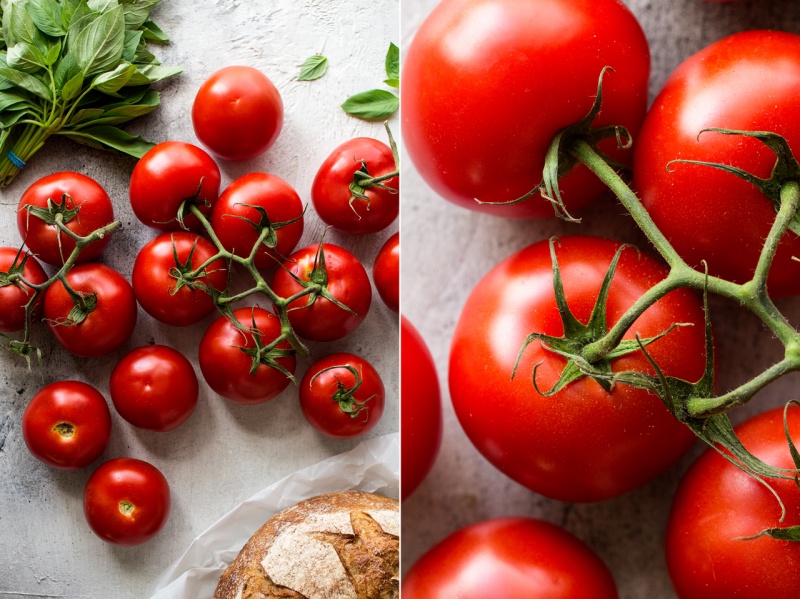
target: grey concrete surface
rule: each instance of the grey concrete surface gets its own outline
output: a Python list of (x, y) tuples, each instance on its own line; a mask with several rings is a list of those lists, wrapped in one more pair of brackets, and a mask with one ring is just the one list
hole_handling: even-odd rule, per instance
[[(699, 443), (676, 467), (649, 484), (615, 500), (589, 505), (566, 504), (536, 495), (502, 475), (481, 456), (465, 436), (454, 415), (447, 391), (446, 378), (450, 338), (465, 300), (477, 281), (502, 259), (533, 242), (555, 235), (582, 233), (610, 237), (644, 246), (648, 245), (629, 218), (622, 216), (624, 209), (609, 198), (583, 213), (583, 225), (575, 226), (552, 220), (522, 222), (500, 219), (463, 210), (439, 198), (423, 183), (408, 160), (404, 161), (402, 309), (427, 340), (435, 358), (443, 389), (445, 424), (443, 446), (430, 476), (403, 506), (403, 569), (407, 569), (429, 548), (456, 529), (487, 518), (510, 515), (531, 515), (562, 525), (589, 544), (611, 568), (623, 599), (669, 599), (674, 597), (663, 555), (663, 534), (671, 498), (680, 476), (702, 450)], [(800, 33), (800, 4), (793, 0), (755, 1), (718, 4), (692, 0), (624, 0), (641, 22), (651, 46), (652, 64), (650, 91), (651, 101), (671, 71), (684, 59), (710, 43), (738, 30), (770, 28)], [(758, 321), (726, 301), (713, 301), (711, 305), (718, 347), (720, 388), (732, 388), (782, 357), (782, 348), (763, 329)], [(779, 381), (732, 415), (735, 420), (798, 397), (795, 374)], [(402, 44), (406, 49), (418, 27), (436, 4), (436, 0), (402, 0)], [(800, 323), (800, 302), (795, 298), (778, 303), (794, 323)]]
[[(293, 386), (268, 404), (239, 407), (214, 394), (202, 381), (199, 405), (190, 419), (174, 432), (156, 433), (134, 429), (114, 413), (111, 443), (101, 460), (125, 455), (145, 459), (157, 466), (169, 480), (173, 495), (172, 514), (164, 530), (151, 543), (126, 549), (105, 544), (89, 531), (82, 512), (83, 487), (95, 465), (79, 472), (61, 472), (46, 467), (27, 453), (19, 424), (27, 402), (43, 384), (71, 377), (93, 384), (108, 397), (108, 380), (114, 364), (127, 350), (154, 341), (178, 348), (193, 361), (198, 377), (197, 344), (211, 319), (186, 330), (160, 325), (140, 309), (139, 324), (131, 342), (107, 358), (87, 360), (68, 355), (41, 326), (34, 336), (44, 351), (44, 369), (31, 372), (9, 355), (0, 354), (0, 598), (44, 597), (107, 599), (143, 599), (153, 579), (185, 550), (194, 537), (247, 497), (291, 472), (352, 448), (358, 441), (335, 441), (319, 435), (303, 420)], [(211, 73), (228, 64), (246, 64), (261, 69), (280, 89), (285, 105), (285, 126), (276, 144), (263, 156), (241, 163), (220, 163), (224, 185), (251, 171), (267, 171), (288, 180), (308, 204), (311, 183), (319, 165), (335, 146), (350, 138), (364, 135), (385, 139), (382, 125), (350, 118), (338, 106), (351, 94), (382, 85), (385, 55), (389, 42), (399, 42), (399, 1), (279, 0), (248, 2), (237, 0), (165, 0), (152, 15), (173, 40), (169, 46), (154, 48), (164, 65), (184, 65), (185, 73), (161, 86), (163, 107), (138, 121), (129, 129), (156, 141), (175, 139), (196, 143), (189, 114), (196, 90)], [(46, 173), (73, 169), (95, 178), (108, 190), (124, 228), (113, 237), (101, 260), (129, 277), (137, 250), (157, 234), (138, 223), (128, 204), (127, 187), (135, 160), (52, 139), (11, 186), (0, 192), (0, 245), (19, 245), (15, 222), (16, 203), (27, 186)], [(382, 376), (387, 388), (387, 410), (372, 436), (398, 431), (397, 318), (375, 295), (369, 315), (358, 332), (340, 342), (310, 346), (317, 357), (340, 350), (367, 356)], [(380, 234), (356, 237), (330, 232), (327, 240), (348, 247), (370, 268), (379, 247), (397, 228), (397, 223)], [(296, 82), (302, 60), (320, 50), (329, 57), (330, 69), (324, 78), (314, 82)], [(324, 228), (310, 207), (301, 247), (318, 241)], [(301, 376), (312, 360), (298, 362), (297, 374)]]

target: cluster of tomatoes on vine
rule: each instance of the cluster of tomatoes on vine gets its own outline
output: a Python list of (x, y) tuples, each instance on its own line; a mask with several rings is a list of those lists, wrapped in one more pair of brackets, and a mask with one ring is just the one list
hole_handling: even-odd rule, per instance
[[(180, 141), (166, 141), (150, 149), (134, 167), (129, 188), (130, 205), (138, 220), (159, 232), (136, 256), (130, 283), (115, 269), (95, 261), (118, 228), (110, 197), (96, 181), (79, 173), (59, 172), (35, 181), (18, 202), (17, 224), (26, 249), (0, 248), (0, 327), (9, 349), (31, 361), (39, 352), (31, 343), (32, 324), (41, 316), (60, 345), (77, 356), (91, 358), (108, 355), (128, 342), (136, 325), (138, 306), (165, 326), (188, 327), (219, 311), (199, 343), (199, 363), (205, 382), (218, 394), (236, 403), (255, 404), (271, 400), (295, 380), (295, 355), (309, 353), (302, 340), (335, 341), (353, 332), (367, 315), (373, 294), (365, 266), (348, 250), (325, 241), (296, 251), (306, 211), (298, 193), (282, 178), (258, 171), (236, 179), (220, 193), (220, 170), (212, 157), (202, 148)], [(310, 195), (318, 216), (329, 226), (350, 234), (378, 233), (393, 223), (399, 213), (397, 151), (389, 132), (390, 146), (372, 138), (354, 138), (338, 146), (318, 169)], [(252, 159), (270, 147), (279, 135), (284, 117), (281, 95), (268, 78), (252, 67), (234, 66), (217, 71), (200, 87), (191, 114), (197, 138), (215, 155), (226, 160)], [(23, 436), (32, 454), (53, 468), (84, 469), (104, 453), (112, 429), (108, 403), (99, 391), (80, 381), (59, 381), (44, 387), (33, 397), (22, 418)], [(187, 420), (198, 402), (199, 384), (190, 361), (175, 349), (159, 344), (132, 349), (113, 369), (109, 386), (111, 399), (119, 415), (135, 427), (169, 432)], [(90, 526), (103, 540), (126, 545), (144, 543), (166, 523), (170, 503), (168, 482), (154, 466), (140, 460), (119, 457), (103, 464), (88, 480), (83, 506)], [(312, 364), (299, 384), (300, 407), (309, 424), (335, 439), (364, 435), (377, 424), (384, 410), (384, 388), (379, 374), (365, 358), (349, 353), (334, 353)], [(384, 302), (396, 313), (399, 300), (399, 234), (388, 239), (374, 260), (373, 279)], [(250, 298), (256, 303), (235, 309), (234, 304)], [(57, 270), (48, 277), (39, 260)], [(250, 278), (250, 286), (241, 283), (242, 270)], [(22, 340), (5, 334), (24, 330)]]

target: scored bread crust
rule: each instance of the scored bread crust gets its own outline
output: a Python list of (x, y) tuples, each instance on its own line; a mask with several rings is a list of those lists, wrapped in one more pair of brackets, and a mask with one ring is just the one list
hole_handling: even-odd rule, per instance
[(396, 500), (379, 495), (358, 491), (346, 491), (313, 497), (281, 512), (266, 522), (243, 547), (236, 559), (221, 577), (213, 599), (394, 599), (399, 596), (399, 505)]

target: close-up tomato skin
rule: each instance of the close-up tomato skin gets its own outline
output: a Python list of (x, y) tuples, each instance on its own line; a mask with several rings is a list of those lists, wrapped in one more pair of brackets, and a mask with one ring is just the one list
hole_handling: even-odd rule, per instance
[(91, 475), (85, 487), (83, 501), (85, 518), (92, 531), (103, 540), (116, 545), (129, 546), (141, 544), (153, 538), (165, 525), (170, 512), (171, 502), (169, 485), (165, 477), (157, 468), (142, 460), (131, 458), (115, 458), (104, 463)]
[[(643, 32), (632, 13), (618, 0), (443, 0), (426, 19), (409, 46), (402, 73), (402, 128), (404, 143), (415, 166), (427, 183), (445, 199), (476, 211), (513, 218), (552, 217), (554, 208), (538, 194), (522, 203), (494, 207), (476, 202), (509, 202), (531, 191), (541, 182), (545, 154), (556, 132), (583, 119), (589, 112), (597, 92), (598, 79), (604, 66), (616, 69), (603, 79), (603, 108), (594, 125), (624, 125), (635, 140), (646, 110), (650, 52)], [(582, 166), (569, 173), (560, 184), (568, 210), (577, 210), (603, 194), (604, 186)], [(603, 149), (622, 161), (630, 161), (611, 139), (602, 144)]]
[[(20, 331), (25, 327), (25, 306), (30, 300), (35, 291), (20, 281), (13, 283), (3, 280), (3, 277), (13, 270), (17, 272), (24, 259), (24, 267), (20, 273), (25, 280), (35, 285), (43, 284), (48, 278), (45, 272), (37, 260), (26, 252), (20, 252), (19, 248), (0, 247), (0, 333)], [(44, 295), (40, 295), (33, 309), (36, 315)]]
[(400, 296), (400, 236), (399, 232), (393, 235), (384, 243), (374, 261), (372, 272), (375, 286), (383, 302), (394, 312), (399, 312)]
[[(677, 159), (694, 160), (732, 165), (761, 177), (769, 177), (776, 160), (774, 153), (756, 139), (701, 131), (710, 127), (739, 130), (775, 132), (786, 138), (796, 155), (800, 153), (800, 36), (790, 33), (756, 30), (734, 34), (711, 45), (685, 60), (669, 78), (649, 112), (636, 145), (634, 164), (634, 186), (653, 220), (683, 258), (697, 268), (705, 260), (711, 274), (742, 284), (752, 277), (761, 249), (776, 215), (776, 206), (753, 185), (729, 173), (705, 166), (669, 162)], [(768, 277), (769, 293), (775, 297), (800, 294), (800, 264), (792, 259), (800, 254), (800, 237), (789, 230), (780, 243)]]
[(137, 304), (131, 284), (118, 272), (110, 267), (96, 263), (87, 263), (75, 267), (67, 273), (67, 281), (74, 291), (85, 298), (96, 296), (96, 305), (83, 321), (77, 324), (68, 324), (68, 318), (75, 304), (71, 296), (59, 280), (48, 288), (44, 300), (44, 317), (57, 341), (70, 352), (80, 357), (97, 357), (109, 354), (124, 344), (132, 335), (137, 319)]
[(192, 106), (192, 121), (197, 138), (215, 155), (225, 160), (238, 161), (255, 157), (267, 150), (276, 140), (282, 128), (284, 115), (283, 103), (279, 92), (273, 83), (260, 71), (250, 66), (227, 66), (214, 73), (200, 86)]
[[(85, 236), (100, 228), (110, 224), (115, 220), (111, 199), (101, 185), (89, 177), (78, 172), (57, 172), (39, 179), (29, 186), (20, 198), (17, 210), (17, 226), (23, 242), (37, 258), (51, 265), (62, 265), (76, 247), (75, 241), (59, 230), (55, 224), (50, 224), (28, 212), (28, 208), (46, 208), (49, 199), (67, 211), (63, 219), (67, 228), (77, 235)], [(108, 234), (86, 246), (78, 256), (76, 262), (85, 262), (96, 258), (108, 244), (112, 236)]]
[[(776, 540), (765, 536), (757, 539), (743, 540), (769, 528), (800, 525), (800, 493), (793, 478), (768, 481), (777, 492), (786, 509), (786, 518), (781, 522), (781, 507), (776, 498), (764, 485), (730, 463), (712, 449), (708, 449), (692, 466), (681, 481), (672, 504), (666, 535), (666, 555), (669, 572), (678, 597), (682, 599), (796, 599), (800, 594), (800, 543)], [(783, 409), (779, 407), (757, 415), (737, 427), (736, 432), (745, 447), (754, 455), (773, 467), (795, 469), (784, 432)], [(800, 442), (800, 411), (793, 405), (788, 412), (789, 433), (795, 443)]]
[(25, 443), (32, 455), (49, 466), (60, 469), (69, 470), (84, 468), (96, 460), (105, 450), (110, 437), (112, 425), (110, 412), (105, 399), (94, 387), (80, 381), (59, 381), (41, 388), (31, 400), (22, 416), (22, 432)]
[(545, 521), (526, 518), (499, 518), (474, 524), (456, 531), (433, 548), (414, 564), (402, 581), (402, 598), (407, 599), (563, 599), (618, 599), (618, 594), (614, 580), (608, 568), (592, 550), (569, 532)]
[(349, 187), (354, 181), (354, 173), (362, 168), (362, 160), (371, 178), (388, 174), (396, 170), (391, 148), (379, 140), (362, 137), (348, 140), (334, 149), (319, 168), (312, 185), (311, 196), (316, 212), (325, 223), (343, 232), (354, 234), (365, 234), (378, 232), (389, 226), (398, 217), (400, 205), (399, 193), (400, 183), (399, 176), (383, 181), (382, 185), (392, 189), (382, 189), (374, 186), (365, 189), (364, 194), (369, 198), (369, 202), (357, 197), (349, 204), (353, 193)]
[[(617, 496), (645, 483), (667, 470), (685, 453), (694, 441), (694, 435), (671, 415), (655, 394), (618, 383), (609, 394), (596, 381), (583, 376), (549, 398), (538, 393), (532, 381), (533, 369), (537, 364), (536, 383), (542, 391), (552, 388), (566, 363), (564, 358), (544, 349), (538, 340), (530, 344), (523, 353), (513, 380), (511, 376), (527, 335), (535, 332), (560, 337), (564, 332), (553, 289), (553, 272), (548, 240), (528, 246), (497, 265), (476, 286), (467, 300), (453, 335), (450, 356), (449, 385), (455, 411), (464, 430), (481, 453), (500, 470), (524, 486), (547, 497), (572, 502), (593, 502)], [(704, 314), (699, 296), (690, 290), (674, 290), (643, 313), (626, 334), (625, 339), (651, 338), (667, 331), (676, 322), (693, 324), (676, 328), (646, 348), (665, 374), (695, 383), (705, 372)], [(576, 236), (557, 239), (555, 246), (567, 302), (574, 316), (582, 323), (587, 323), (606, 272), (620, 244), (606, 239)], [(612, 326), (644, 292), (667, 275), (667, 268), (648, 256), (630, 248), (623, 251), (607, 299), (607, 326)], [(611, 361), (613, 371), (632, 370), (654, 374), (651, 365), (640, 350)]]

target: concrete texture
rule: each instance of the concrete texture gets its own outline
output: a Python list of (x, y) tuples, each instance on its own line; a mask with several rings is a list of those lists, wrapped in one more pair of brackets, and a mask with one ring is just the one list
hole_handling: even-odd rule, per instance
[[(92, 534), (83, 519), (82, 502), (83, 486), (96, 465), (78, 472), (60, 472), (44, 466), (27, 453), (20, 430), (21, 415), (28, 401), (42, 385), (68, 377), (86, 381), (108, 396), (108, 380), (113, 366), (127, 350), (153, 341), (178, 348), (197, 365), (197, 345), (210, 319), (188, 330), (162, 326), (140, 310), (140, 320), (132, 341), (107, 358), (89, 360), (73, 357), (55, 343), (44, 326), (33, 336), (44, 352), (44, 369), (30, 371), (11, 355), (0, 356), (0, 598), (40, 597), (141, 599), (158, 573), (183, 553), (195, 536), (256, 491), (296, 470), (354, 447), (358, 441), (335, 441), (319, 435), (303, 420), (294, 386), (267, 404), (239, 407), (217, 396), (202, 381), (198, 410), (183, 426), (167, 434), (136, 430), (114, 414), (112, 441), (102, 460), (126, 455), (148, 460), (164, 472), (173, 490), (172, 514), (163, 532), (148, 544), (128, 549), (105, 544)], [(285, 105), (285, 124), (277, 143), (263, 156), (241, 163), (221, 163), (223, 185), (251, 171), (269, 171), (292, 183), (305, 203), (317, 168), (338, 143), (359, 135), (385, 139), (382, 125), (350, 118), (338, 107), (350, 94), (381, 86), (384, 75), (384, 56), (390, 42), (398, 43), (398, 0), (371, 1), (275, 0), (269, 2), (165, 0), (152, 16), (173, 39), (171, 45), (153, 49), (165, 65), (184, 65), (184, 74), (161, 85), (163, 107), (128, 128), (155, 141), (175, 139), (196, 143), (190, 119), (191, 104), (199, 85), (214, 71), (228, 64), (246, 64), (261, 69), (280, 89)], [(10, 187), (0, 192), (0, 245), (19, 245), (15, 222), (16, 203), (27, 186), (43, 175), (62, 170), (76, 170), (97, 179), (110, 194), (122, 225), (101, 259), (129, 277), (137, 250), (157, 234), (137, 222), (127, 200), (127, 186), (135, 161), (58, 139), (50, 141)], [(387, 391), (387, 410), (372, 436), (398, 431), (397, 318), (375, 294), (369, 315), (359, 330), (342, 342), (310, 345), (317, 357), (338, 351), (350, 351), (368, 358), (382, 375)], [(351, 249), (369, 270), (380, 246), (397, 228), (397, 223), (382, 233), (357, 238), (330, 231), (328, 240)], [(302, 60), (319, 51), (330, 57), (329, 73), (315, 82), (296, 82)], [(318, 241), (324, 228), (310, 206), (301, 247)], [(312, 360), (299, 360), (297, 374), (301, 376)]]
[[(582, 214), (584, 223), (578, 227), (553, 220), (523, 222), (500, 219), (463, 210), (437, 197), (417, 175), (408, 159), (404, 163), (402, 309), (426, 339), (435, 358), (443, 389), (445, 428), (442, 450), (429, 477), (403, 507), (403, 566), (405, 570), (429, 548), (456, 529), (487, 518), (510, 515), (529, 515), (560, 524), (588, 543), (610, 567), (618, 583), (621, 599), (668, 599), (674, 597), (663, 555), (663, 535), (671, 499), (679, 478), (701, 451), (700, 443), (677, 466), (653, 482), (622, 497), (593, 505), (566, 504), (536, 495), (502, 475), (481, 456), (465, 436), (454, 415), (447, 392), (446, 375), (450, 339), (462, 307), (471, 289), (497, 262), (527, 245), (554, 235), (577, 233), (604, 236), (648, 246), (622, 208), (611, 199), (597, 204)], [(684, 59), (710, 43), (738, 30), (770, 27), (800, 33), (800, 5), (793, 0), (736, 2), (729, 4), (704, 3), (699, 0), (624, 0), (641, 22), (651, 46), (652, 66), (650, 93), (651, 101), (671, 71)], [(720, 389), (733, 388), (783, 356), (781, 347), (754, 318), (726, 301), (712, 301), (711, 308), (718, 346)], [(733, 415), (734, 421), (797, 397), (797, 376), (783, 378)], [(436, 6), (436, 0), (403, 0), (402, 43), (406, 48), (427, 14)], [(795, 299), (778, 303), (793, 323), (800, 323), (800, 303)]]

